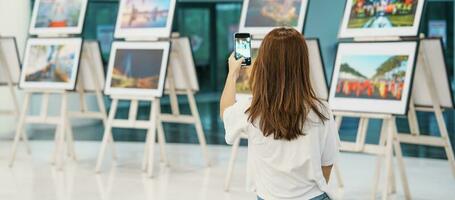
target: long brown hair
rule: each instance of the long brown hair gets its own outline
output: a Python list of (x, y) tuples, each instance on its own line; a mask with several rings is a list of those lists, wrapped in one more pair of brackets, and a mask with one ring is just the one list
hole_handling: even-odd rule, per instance
[(259, 126), (265, 137), (272, 135), (276, 139), (292, 140), (297, 138), (301, 135), (305, 135), (302, 130), (308, 115), (311, 109), (323, 122), (329, 118), (321, 112), (322, 107), (321, 101), (317, 98), (310, 81), (310, 72), (308, 48), (304, 38), (299, 32), (292, 28), (283, 28), (274, 29), (263, 40), (256, 59), (252, 67), (251, 78), (249, 83), (252, 91), (252, 102), (250, 107), (246, 112), (249, 116), (248, 120), (253, 124), (258, 118)]

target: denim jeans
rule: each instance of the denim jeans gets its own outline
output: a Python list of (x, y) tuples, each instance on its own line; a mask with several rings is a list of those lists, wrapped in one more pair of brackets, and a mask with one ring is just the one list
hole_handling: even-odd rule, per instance
[[(327, 194), (325, 193), (324, 193), (320, 195), (309, 200), (331, 200)], [(257, 196), (257, 200), (265, 200), (261, 198), (262, 197)]]

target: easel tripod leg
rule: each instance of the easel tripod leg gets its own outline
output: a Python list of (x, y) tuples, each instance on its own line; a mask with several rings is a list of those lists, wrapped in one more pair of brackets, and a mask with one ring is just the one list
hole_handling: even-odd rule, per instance
[(149, 151), (151, 137), (150, 139), (150, 133), (149, 135), (147, 131), (146, 135), (146, 139), (144, 149), (144, 154), (142, 164), (142, 170), (145, 172), (147, 172), (148, 163)]
[(399, 168), (400, 176), (403, 188), (404, 193), (405, 195), (405, 199), (410, 200), (411, 198), (411, 193), (410, 193), (408, 181), (407, 176), (405, 172), (404, 160), (403, 159), (401, 147), (399, 142), (398, 139), (396, 132), (395, 133), (395, 138), (397, 138), (393, 141), (394, 145), (394, 148), (396, 156), (397, 162)]
[(228, 170), (226, 175), (224, 189), (225, 191), (229, 191), (230, 187), (231, 180), (235, 162), (237, 155), (240, 143), (241, 138), (239, 136), (234, 142), (232, 146), (231, 154), (228, 166)]
[(443, 138), (444, 142), (444, 147), (449, 163), (449, 165), (452, 171), (452, 175), (453, 175), (455, 179), (455, 160), (454, 156), (453, 149), (450, 142), (447, 129), (443, 115), (443, 114), (440, 108), (436, 108), (435, 111), (435, 115), (438, 125), (439, 130), (442, 138)]
[(187, 91), (187, 94), (191, 111), (192, 114), (195, 119), (195, 126), (199, 142), (201, 146), (204, 157), (205, 158), (206, 166), (210, 166), (211, 165), (206, 142), (204, 133), (202, 125), (197, 107), (196, 100), (195, 102), (194, 96), (191, 92)]
[(17, 146), (19, 142), (21, 134), (24, 132), (25, 118), (27, 114), (29, 105), (30, 98), (30, 94), (26, 92), (25, 97), (23, 104), (23, 109), (20, 114), (19, 120), (16, 127), (16, 131), (12, 148), (12, 150), (10, 158), (9, 167), (13, 167), (17, 151)]
[(29, 137), (25, 134), (27, 133), (23, 131), (21, 134), (21, 138), (25, 144), (27, 153), (30, 154), (31, 154), (31, 150), (28, 138)]
[(160, 120), (157, 120), (157, 124), (158, 140), (160, 148), (160, 161), (164, 162), (167, 165), (169, 165), (169, 162), (167, 156), (165, 144), (166, 145), (164, 130), (162, 123)]
[(67, 152), (69, 157), (70, 157), (75, 161), (77, 160), (74, 143), (74, 137), (71, 124), (69, 118), (66, 122), (66, 139), (68, 150)]
[(149, 138), (148, 155), (147, 174), (148, 178), (153, 178), (153, 174), (154, 164), (153, 166), (154, 158), (154, 148), (156, 137), (156, 124), (158, 115), (157, 111), (159, 110), (159, 101), (155, 99), (155, 100), (152, 101), (151, 110), (151, 115), (150, 119), (151, 125), (147, 132), (147, 137), (151, 137)]
[[(376, 167), (375, 171), (373, 184), (372, 197), (375, 198), (377, 192), (380, 179), (381, 169), (381, 162), (383, 161), (384, 157), (384, 155), (378, 155), (377, 158)], [(379, 146), (384, 147), (387, 134), (388, 126), (388, 121), (386, 120), (382, 120), (381, 130), (380, 133)]]
[[(118, 99), (113, 99), (107, 122), (105, 126), (104, 135), (103, 133), (103, 138), (99, 154), (97, 160), (96, 168), (95, 170), (98, 174), (100, 171), (105, 152), (110, 138), (113, 139), (113, 138), (111, 130), (112, 126), (112, 121), (114, 120), (118, 104)], [(114, 143), (114, 142), (112, 139), (112, 143)]]
[(67, 97), (67, 93), (63, 93), (62, 96), (61, 102), (60, 119), (60, 123), (57, 125), (60, 127), (59, 130), (58, 150), (57, 155), (58, 153), (57, 165), (57, 169), (60, 170), (63, 168), (63, 164), (65, 159), (65, 149), (66, 151), (65, 144), (65, 134), (67, 130), (67, 123), (68, 119), (67, 110), (67, 105), (68, 101)]
[[(395, 117), (390, 117), (392, 118), (387, 119), (387, 135), (385, 143), (386, 144), (384, 153), (385, 161), (385, 173), (386, 177), (388, 177), (392, 168), (392, 163), (391, 165), (393, 154), (393, 144), (394, 136), (396, 133), (395, 121)], [(384, 200), (388, 199), (388, 193), (390, 180), (385, 180), (384, 182), (384, 186), (382, 189), (382, 199)]]
[[(103, 116), (102, 120), (103, 124), (103, 127), (106, 128), (107, 122), (106, 112), (106, 108), (104, 102), (103, 97), (100, 91), (96, 91), (95, 94), (96, 99), (97, 101), (98, 107)], [(109, 134), (109, 143), (111, 147), (112, 154), (112, 158), (115, 160), (117, 160), (116, 150), (114, 141), (113, 136), (112, 134)]]

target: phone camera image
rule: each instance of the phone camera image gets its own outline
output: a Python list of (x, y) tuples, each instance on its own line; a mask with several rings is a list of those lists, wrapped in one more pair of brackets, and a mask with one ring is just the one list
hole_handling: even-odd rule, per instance
[(235, 58), (237, 59), (244, 58), (245, 60), (243, 63), (243, 65), (250, 65), (251, 63), (251, 39), (249, 36), (245, 37), (237, 37), (236, 35), (235, 40)]

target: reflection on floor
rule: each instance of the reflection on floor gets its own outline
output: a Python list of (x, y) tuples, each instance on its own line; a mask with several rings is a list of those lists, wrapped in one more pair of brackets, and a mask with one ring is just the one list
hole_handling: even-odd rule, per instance
[[(94, 167), (99, 147), (99, 142), (76, 142), (76, 150), (79, 162), (67, 161), (64, 171), (56, 171), (49, 163), (53, 143), (49, 141), (32, 141), (32, 155), (26, 155), (23, 143), (20, 147), (16, 163), (13, 169), (7, 168), (7, 163), (11, 142), (3, 141), (0, 145), (5, 148), (0, 148), (0, 199), (17, 200), (109, 200), (143, 200), (147, 199), (160, 200), (180, 200), (184, 199), (207, 200), (250, 200), (255, 199), (255, 194), (245, 192), (245, 182), (246, 148), (241, 147), (234, 172), (231, 192), (223, 192), (223, 186), (227, 164), (230, 154), (230, 148), (226, 146), (209, 146), (213, 164), (211, 168), (205, 168), (203, 162), (199, 146), (195, 145), (171, 144), (167, 145), (167, 151), (170, 162), (170, 167), (166, 167), (155, 161), (155, 179), (147, 179), (140, 170), (143, 150), (143, 142), (120, 142), (116, 144), (119, 158), (115, 165), (107, 159), (104, 164), (102, 173), (98, 175), (94, 173)], [(455, 179), (451, 174), (446, 161), (429, 159), (406, 158), (405, 163), (413, 199), (449, 199), (453, 197), (453, 190), (455, 186)], [(340, 159), (340, 167), (345, 183), (344, 199), (355, 200), (369, 199), (372, 185), (373, 173), (376, 159), (372, 156), (346, 153), (342, 153)], [(392, 199), (404, 199), (399, 180), (397, 186), (398, 193)], [(154, 153), (159, 154), (158, 149)]]

